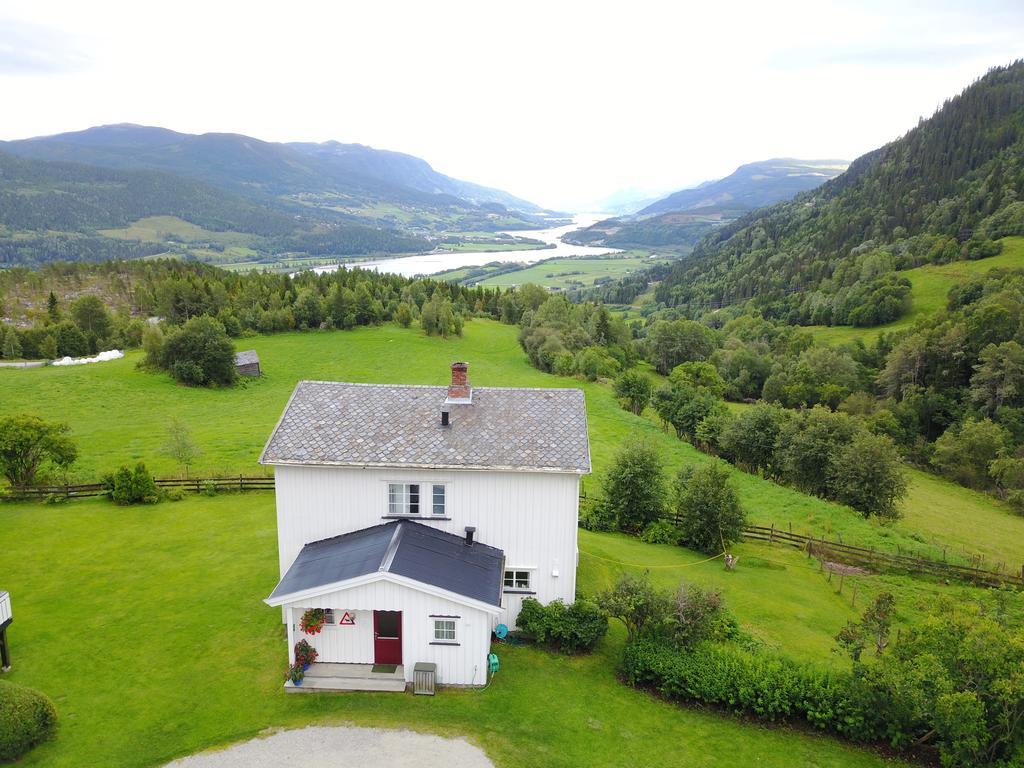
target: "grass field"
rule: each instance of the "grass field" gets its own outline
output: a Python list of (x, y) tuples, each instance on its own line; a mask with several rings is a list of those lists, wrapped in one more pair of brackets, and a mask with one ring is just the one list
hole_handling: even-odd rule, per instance
[[(4, 545), (0, 550), (0, 572), (13, 597), (15, 620), (10, 629), (14, 667), (9, 679), (44, 691), (54, 699), (62, 720), (57, 738), (29, 754), (23, 765), (65, 768), (152, 766), (204, 748), (254, 736), (268, 728), (337, 723), (399, 727), (467, 737), (482, 746), (498, 766), (733, 766), (862, 768), (895, 764), (830, 739), (779, 727), (765, 728), (727, 716), (676, 707), (622, 685), (614, 675), (624, 635), (617, 625), (592, 656), (568, 658), (527, 647), (498, 646), (502, 668), (486, 691), (443, 691), (435, 698), (390, 694), (287, 696), (282, 690), (285, 644), (279, 613), (260, 602), (276, 582), (277, 566), (273, 494), (253, 493), (167, 502), (152, 507), (120, 508), (100, 499), (60, 505), (8, 504), (2, 506)], [(619, 535), (581, 533), (581, 583), (595, 590), (623, 569), (650, 567), (659, 583), (673, 586), (683, 577), (720, 586), (745, 629), (794, 655), (829, 660), (828, 637), (852, 612), (843, 596), (796, 553), (745, 544), (739, 571), (726, 575), (718, 562), (689, 567), (698, 557), (679, 548), (649, 546)]]
[(259, 236), (233, 231), (212, 231), (173, 216), (154, 216), (137, 220), (126, 228), (102, 230), (101, 234), (113, 238), (158, 242), (163, 242), (171, 238), (186, 243), (194, 242), (217, 243), (227, 246), (249, 247)]
[[(654, 259), (644, 251), (630, 251), (620, 256), (598, 257), (566, 257), (548, 260), (520, 269), (490, 276), (484, 275), (472, 279), (474, 285), (509, 287), (530, 283), (561, 290), (593, 286), (597, 280), (604, 278), (618, 279), (638, 270), (660, 263), (665, 259)], [(439, 279), (460, 281), (468, 278), (470, 269), (464, 268), (441, 273), (435, 276)], [(495, 266), (495, 270), (507, 269), (507, 264)]]
[(848, 326), (811, 326), (807, 328), (818, 341), (834, 344), (862, 340), (866, 343), (874, 340), (880, 333), (897, 331), (912, 327), (916, 321), (945, 307), (949, 289), (957, 284), (997, 268), (1024, 268), (1024, 237), (1011, 237), (1002, 239), (1003, 251), (996, 256), (974, 261), (959, 261), (943, 265), (929, 265), (897, 273), (911, 280), (911, 311), (892, 323), (870, 328), (856, 328)]
[[(137, 370), (139, 352), (109, 363), (67, 368), (0, 369), (0, 414), (27, 412), (68, 421), (82, 449), (76, 472), (89, 480), (124, 463), (142, 461), (159, 475), (175, 474), (179, 469), (162, 451), (167, 423), (173, 415), (187, 422), (204, 453), (193, 469), (194, 474), (232, 474), (263, 471), (255, 461), (297, 381), (304, 379), (446, 384), (450, 360), (469, 360), (471, 381), (476, 385), (580, 387), (586, 394), (595, 475), (585, 481), (587, 492), (600, 494), (600, 479), (618, 447), (634, 433), (656, 445), (671, 474), (683, 466), (715, 461), (664, 431), (652, 418), (637, 418), (620, 408), (607, 385), (545, 374), (530, 367), (516, 340), (516, 327), (476, 319), (466, 325), (464, 337), (446, 340), (390, 325), (347, 332), (291, 333), (238, 340), (239, 349), (256, 348), (265, 376), (224, 391), (179, 386), (168, 375)], [(733, 472), (738, 491), (753, 521), (867, 546), (895, 547), (940, 557), (943, 548), (930, 542), (947, 542), (1010, 564), (1024, 562), (1024, 520), (990, 499), (927, 476), (917, 476), (906, 504), (906, 518), (893, 526), (881, 526), (844, 507), (811, 497), (743, 472)]]

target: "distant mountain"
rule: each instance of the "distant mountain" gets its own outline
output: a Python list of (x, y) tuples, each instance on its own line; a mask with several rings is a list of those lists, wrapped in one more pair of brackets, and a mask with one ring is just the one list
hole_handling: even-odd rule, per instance
[(905, 310), (909, 287), (895, 271), (924, 264), (979, 258), (999, 252), (998, 238), (1024, 234), (1024, 59), (992, 70), (900, 138), (855, 160), (844, 173), (816, 188), (715, 229), (657, 287), (656, 299), (695, 317), (713, 307), (753, 300), (765, 315), (794, 323), (874, 325), (892, 320)]
[(664, 191), (655, 192), (651, 190), (634, 187), (630, 187), (617, 190), (604, 197), (586, 204), (581, 210), (602, 212), (619, 216), (630, 215), (655, 202), (664, 196)]
[(277, 144), (242, 135), (225, 133), (187, 134), (161, 128), (128, 124), (98, 126), (81, 131), (0, 143), (0, 149), (15, 155), (48, 161), (69, 161), (129, 170), (157, 170), (188, 176), (231, 191), (249, 195), (321, 197), (355, 205), (381, 201), (437, 209), (495, 205), (529, 214), (540, 213), (542, 208), (505, 192), (454, 179), (436, 171), (425, 161), (409, 155), (338, 142)]
[[(170, 251), (187, 257), (197, 249), (213, 261), (231, 244), (245, 245), (245, 254), (254, 260), (282, 252), (312, 255), (346, 255), (418, 251), (431, 248), (429, 242), (386, 228), (367, 226), (336, 212), (309, 217), (276, 202), (263, 203), (186, 177), (158, 171), (129, 171), (75, 163), (34, 160), (0, 152), (0, 266), (35, 266), (54, 260), (76, 261), (142, 257)], [(155, 230), (151, 236), (133, 236), (124, 228), (155, 216), (168, 231)], [(225, 261), (244, 260), (240, 254), (226, 256)]]
[(651, 204), (639, 211), (640, 216), (680, 211), (697, 212), (744, 212), (789, 199), (804, 191), (812, 189), (843, 172), (850, 165), (846, 160), (800, 160), (788, 158), (777, 158), (743, 165), (727, 177), (676, 192)]
[(647, 205), (637, 213), (600, 221), (588, 228), (571, 233), (566, 239), (574, 243), (625, 248), (636, 247), (674, 247), (684, 249), (694, 246), (715, 227), (739, 217), (757, 208), (790, 198), (803, 191), (812, 189), (843, 172), (849, 163), (839, 160), (818, 160), (772, 159), (743, 165), (724, 179), (706, 182), (693, 188), (681, 190)]

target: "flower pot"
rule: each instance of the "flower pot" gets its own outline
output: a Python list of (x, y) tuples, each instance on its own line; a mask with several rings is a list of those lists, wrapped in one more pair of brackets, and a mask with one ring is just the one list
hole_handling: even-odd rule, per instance
[(311, 665), (308, 663), (304, 663), (303, 666), (303, 671), (308, 671)]
[(292, 681), (294, 686), (299, 687), (301, 686), (303, 681), (301, 679), (299, 680), (294, 680)]

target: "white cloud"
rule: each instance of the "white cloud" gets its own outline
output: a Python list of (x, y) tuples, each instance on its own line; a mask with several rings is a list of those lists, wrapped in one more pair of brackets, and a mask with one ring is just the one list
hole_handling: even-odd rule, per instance
[(5, 3), (5, 13), (23, 26), (49, 29), (64, 44), (48, 55), (87, 59), (90, 65), (53, 67), (45, 76), (0, 65), (0, 87), (5, 96), (4, 139), (51, 133), (102, 123), (130, 121), (195, 132), (233, 131), (271, 140), (327, 140), (357, 142), (419, 155), (447, 174), (500, 187), (550, 206), (574, 206), (627, 186), (673, 188), (726, 174), (741, 163), (776, 156), (852, 158), (898, 136), (986, 70), (1020, 55), (1024, 16), (1019, 2), (901, 4), (817, 2), (678, 4), (640, 0), (626, 3), (328, 2), (255, 3), (181, 2), (169, 6), (129, 3), (17, 0)]

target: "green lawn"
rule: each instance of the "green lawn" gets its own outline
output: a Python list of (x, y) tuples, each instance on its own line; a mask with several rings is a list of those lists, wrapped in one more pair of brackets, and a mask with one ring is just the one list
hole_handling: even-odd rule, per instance
[[(516, 340), (516, 327), (476, 319), (466, 325), (464, 337), (446, 340), (390, 325), (347, 332), (307, 332), (254, 337), (237, 341), (239, 349), (254, 348), (259, 352), (265, 376), (224, 391), (178, 386), (168, 375), (137, 370), (139, 352), (120, 361), (68, 368), (0, 369), (0, 414), (28, 412), (67, 420), (80, 444), (79, 477), (90, 480), (126, 462), (145, 461), (154, 472), (165, 476), (178, 471), (171, 459), (161, 453), (167, 421), (175, 415), (189, 424), (204, 453), (193, 471), (200, 474), (262, 473), (256, 458), (298, 380), (309, 379), (436, 384), (447, 383), (449, 361), (461, 359), (470, 361), (470, 380), (477, 385), (581, 387), (586, 394), (595, 476), (585, 480), (588, 493), (599, 493), (601, 476), (621, 442), (635, 434), (656, 444), (671, 474), (685, 464), (700, 464), (714, 460), (662, 430), (652, 418), (636, 418), (620, 408), (607, 385), (545, 374), (530, 367)], [(865, 545), (942, 555), (942, 548), (931, 541), (968, 542), (945, 537), (957, 504), (969, 502), (960, 527), (966, 534), (974, 527), (972, 551), (1013, 562), (1024, 562), (1024, 520), (982, 495), (945, 494), (945, 513), (931, 507), (942, 492), (919, 493), (935, 486), (915, 482), (907, 507), (907, 519), (892, 527), (878, 525), (845, 508), (738, 471), (734, 475), (740, 496), (754, 521)]]
[(153, 216), (140, 219), (132, 223), (128, 227), (117, 229), (101, 230), (101, 234), (115, 238), (146, 241), (162, 242), (171, 237), (183, 242), (193, 242), (198, 241), (219, 243), (225, 246), (247, 247), (260, 238), (255, 235), (232, 231), (212, 231), (173, 216)]
[(909, 328), (918, 320), (945, 307), (949, 288), (996, 268), (1024, 268), (1024, 237), (1010, 237), (1002, 239), (1003, 251), (996, 256), (973, 261), (959, 261), (943, 265), (929, 265), (897, 273), (910, 279), (912, 286), (910, 312), (894, 322), (871, 328), (856, 328), (848, 326), (809, 326), (808, 329), (818, 341), (835, 344), (862, 340), (866, 343), (873, 341), (881, 332), (891, 332)]
[[(623, 637), (617, 626), (592, 656), (569, 658), (526, 647), (498, 647), (502, 668), (487, 691), (442, 691), (435, 699), (395, 694), (285, 695), (282, 689), (285, 646), (278, 612), (260, 602), (277, 580), (273, 494), (253, 493), (163, 503), (152, 507), (121, 508), (97, 499), (60, 505), (7, 504), (2, 507), (4, 544), (0, 551), (3, 587), (12, 592), (15, 621), (10, 629), (14, 667), (9, 679), (44, 691), (54, 699), (62, 722), (56, 739), (30, 753), (23, 765), (60, 768), (152, 766), (207, 747), (252, 737), (267, 728), (337, 723), (389, 726), (466, 736), (483, 747), (498, 766), (734, 766), (859, 768), (893, 763), (828, 738), (782, 728), (767, 728), (708, 712), (680, 708), (620, 684), (614, 675)], [(660, 583), (673, 584), (682, 576), (720, 585), (746, 629), (800, 656), (827, 654), (827, 636), (850, 611), (823, 576), (804, 567), (799, 553), (745, 546), (739, 572), (725, 575), (718, 564), (686, 567), (697, 558), (683, 549), (648, 546), (616, 535), (582, 534), (581, 582), (589, 588), (605, 583), (620, 566), (593, 556), (651, 566)], [(768, 558), (758, 565), (756, 550)]]
[(653, 259), (645, 252), (631, 251), (621, 256), (596, 258), (592, 257), (566, 257), (544, 262), (519, 270), (479, 279), (479, 285), (507, 287), (531, 283), (562, 290), (583, 287), (592, 287), (598, 279), (605, 278), (618, 279), (636, 271), (665, 261), (661, 259)]

